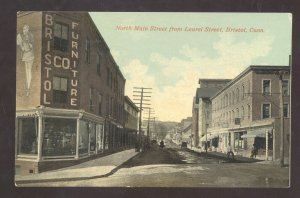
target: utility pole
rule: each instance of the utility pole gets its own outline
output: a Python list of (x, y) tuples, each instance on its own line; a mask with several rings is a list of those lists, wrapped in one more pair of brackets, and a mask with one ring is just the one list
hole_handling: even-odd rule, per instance
[(281, 136), (280, 153), (280, 166), (283, 167), (284, 165), (284, 112), (283, 108), (284, 104), (283, 99), (284, 101), (283, 94), (283, 73), (281, 72), (279, 73), (280, 85), (280, 115), (281, 129), (280, 138)]
[(148, 103), (144, 103), (144, 101), (150, 101), (149, 99), (145, 99), (151, 97), (149, 94), (153, 93), (145, 90), (150, 90), (153, 88), (137, 87), (133, 87), (134, 91), (133, 92), (133, 97), (137, 97), (132, 99), (135, 100), (140, 101), (136, 103), (133, 104), (139, 105), (139, 135), (139, 139), (141, 138), (141, 134), (142, 132), (141, 128), (142, 122), (142, 111), (144, 107), (144, 105), (151, 105)]
[(149, 139), (150, 135), (150, 122), (151, 116), (150, 118), (151, 114), (155, 114), (154, 110), (151, 109), (153, 108), (146, 108), (150, 111), (148, 111), (148, 115), (147, 130), (147, 136)]
[(289, 74), (289, 72), (283, 71), (278, 71), (277, 74), (279, 78), (280, 84), (280, 106), (279, 104), (280, 108), (280, 166), (283, 167), (284, 167), (284, 148), (285, 140), (284, 123), (284, 98), (283, 87), (283, 83), (284, 79), (283, 78), (284, 74)]
[(155, 139), (157, 139), (157, 135), (156, 126), (156, 119), (159, 117), (153, 117), (154, 121), (153, 126), (154, 124), (153, 128), (154, 128)]

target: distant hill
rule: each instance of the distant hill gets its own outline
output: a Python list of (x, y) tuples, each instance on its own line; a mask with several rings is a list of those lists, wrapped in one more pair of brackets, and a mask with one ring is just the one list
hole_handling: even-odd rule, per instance
[(158, 134), (158, 136), (160, 139), (164, 139), (168, 132), (169, 131), (173, 129), (179, 125), (179, 123), (177, 122), (167, 121), (163, 122), (165, 121), (156, 121), (156, 130)]

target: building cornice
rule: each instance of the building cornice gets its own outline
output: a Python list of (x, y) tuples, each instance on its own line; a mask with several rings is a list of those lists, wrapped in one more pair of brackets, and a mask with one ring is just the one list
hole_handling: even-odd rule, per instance
[(211, 100), (218, 96), (220, 94), (225, 90), (235, 83), (247, 74), (252, 71), (260, 71), (277, 70), (275, 71), (282, 70), (290, 70), (290, 67), (288, 66), (276, 66), (258, 65), (250, 65), (249, 67), (245, 69), (245, 70), (232, 80), (228, 83), (213, 96), (210, 98)]

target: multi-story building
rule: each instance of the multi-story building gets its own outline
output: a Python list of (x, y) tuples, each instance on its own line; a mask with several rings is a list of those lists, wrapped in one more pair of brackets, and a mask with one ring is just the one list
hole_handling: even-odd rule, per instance
[(125, 79), (113, 58), (108, 47), (88, 13), (84, 12), (17, 12), (17, 54), (16, 77), (16, 172), (22, 174), (39, 172), (66, 164), (78, 163), (82, 159), (110, 150), (119, 150), (122, 146), (122, 138), (124, 134), (124, 97)]
[(128, 147), (133, 147), (135, 143), (137, 140), (138, 122), (139, 119), (138, 114), (139, 110), (138, 108), (132, 101), (128, 96), (125, 96), (124, 104), (125, 112), (124, 110), (125, 116), (124, 115), (125, 121), (125, 132), (126, 130), (125, 145)]
[[(281, 133), (281, 127), (284, 128), (284, 156), (289, 156), (290, 118), (290, 73), (289, 75), (290, 68), (287, 66), (250, 66), (235, 78), (222, 89), (210, 98), (212, 103), (212, 123), (208, 129), (209, 139), (213, 144), (211, 148), (225, 153), (229, 147), (237, 154), (244, 155), (249, 157), (251, 149), (253, 145), (259, 149), (259, 155), (265, 159), (277, 159), (280, 157)], [(283, 116), (281, 116), (281, 109), (283, 112)]]
[[(203, 146), (205, 138), (203, 138), (206, 132), (207, 127), (210, 126), (211, 120), (211, 103), (210, 98), (226, 85), (226, 84), (230, 82), (230, 79), (199, 79), (199, 88), (197, 88), (196, 95), (193, 100), (192, 121), (192, 125), (193, 143), (196, 147), (199, 146)], [(202, 139), (204, 141), (201, 141), (201, 137)]]

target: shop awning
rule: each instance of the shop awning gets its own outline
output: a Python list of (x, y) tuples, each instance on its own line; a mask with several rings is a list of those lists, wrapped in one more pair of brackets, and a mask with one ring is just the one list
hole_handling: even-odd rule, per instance
[[(216, 134), (208, 134), (207, 136), (207, 140), (212, 140), (210, 139), (216, 138), (220, 135)], [(206, 140), (206, 135), (204, 135), (200, 140), (200, 141), (205, 142)]]
[(252, 129), (247, 131), (247, 134), (242, 135), (241, 138), (252, 138), (259, 137), (264, 138), (266, 137), (266, 133), (267, 131), (270, 135), (272, 133), (272, 129), (274, 128), (271, 127), (269, 128), (264, 128)]

